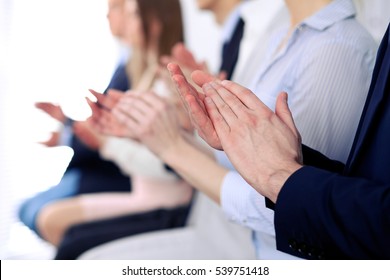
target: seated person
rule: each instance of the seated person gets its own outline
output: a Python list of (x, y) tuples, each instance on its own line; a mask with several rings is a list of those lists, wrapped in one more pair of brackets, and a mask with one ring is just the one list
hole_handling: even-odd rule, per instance
[[(157, 209), (173, 209), (177, 207), (188, 207), (192, 196), (192, 187), (167, 169), (162, 162), (145, 147), (135, 140), (123, 139), (101, 135), (91, 127), (91, 131), (82, 135), (84, 143), (96, 143), (104, 157), (116, 162), (121, 169), (132, 177), (132, 193), (122, 193), (86, 194), (52, 203), (45, 206), (38, 218), (38, 227), (43, 238), (56, 246), (60, 244), (67, 229), (72, 226), (77, 224), (130, 214), (138, 214)], [(173, 45), (183, 41), (183, 30), (179, 0), (160, 1), (154, 0), (141, 1), (133, 0), (127, 0), (125, 5), (126, 17), (126, 40), (132, 47), (132, 54), (128, 67), (134, 93), (152, 89), (163, 95), (172, 102), (176, 102), (165, 88), (165, 83), (159, 78), (158, 61), (161, 56), (169, 53)], [(167, 215), (181, 215), (181, 212), (165, 211)], [(108, 95), (115, 95), (116, 91), (109, 91)], [(105, 111), (95, 106), (92, 111), (100, 110)], [(105, 96), (100, 96), (95, 93), (99, 100)], [(145, 225), (146, 231), (150, 227)], [(86, 121), (89, 126), (90, 121)]]
[[(46, 204), (62, 199), (75, 196), (80, 194), (106, 192), (129, 192), (131, 189), (131, 181), (129, 177), (123, 174), (115, 164), (108, 160), (103, 159), (97, 152), (81, 141), (79, 135), (73, 131), (74, 125), (82, 130), (87, 128), (80, 122), (74, 122), (65, 116), (60, 106), (49, 103), (42, 103), (36, 103), (36, 107), (42, 110), (54, 118), (61, 122), (64, 126), (61, 132), (56, 132), (52, 134), (52, 138), (45, 142), (46, 146), (66, 145), (73, 149), (74, 154), (59, 184), (26, 200), (20, 207), (19, 212), (19, 219), (28, 227), (39, 235), (36, 225), (36, 221), (39, 214)], [(108, 12), (107, 16), (111, 33), (115, 37), (122, 41), (124, 40), (124, 6), (125, 0), (108, 0)], [(118, 66), (106, 90), (113, 89), (126, 91), (129, 87), (125, 65), (127, 61), (121, 61)]]

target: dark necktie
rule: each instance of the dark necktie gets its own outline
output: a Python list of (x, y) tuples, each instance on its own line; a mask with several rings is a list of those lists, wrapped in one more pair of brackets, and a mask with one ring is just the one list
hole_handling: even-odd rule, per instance
[(232, 75), (238, 59), (239, 52), (241, 39), (242, 39), (244, 30), (244, 21), (240, 18), (236, 25), (236, 26), (230, 40), (224, 43), (222, 51), (222, 61), (220, 69), (220, 71), (225, 71), (227, 74), (227, 79), (231, 79)]

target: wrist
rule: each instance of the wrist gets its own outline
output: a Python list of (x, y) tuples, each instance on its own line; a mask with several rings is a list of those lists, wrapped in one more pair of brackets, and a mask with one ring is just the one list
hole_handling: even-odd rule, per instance
[(182, 159), (182, 155), (186, 155), (186, 150), (189, 144), (186, 141), (182, 136), (179, 136), (175, 141), (171, 143), (171, 145), (167, 147), (163, 150), (159, 156), (162, 161), (173, 167), (177, 164), (179, 164)]
[(269, 198), (272, 202), (276, 203), (279, 194), (284, 185), (290, 176), (303, 166), (297, 163), (291, 163), (291, 164), (282, 169), (280, 169), (274, 172), (268, 177), (268, 181), (265, 184), (265, 196)]

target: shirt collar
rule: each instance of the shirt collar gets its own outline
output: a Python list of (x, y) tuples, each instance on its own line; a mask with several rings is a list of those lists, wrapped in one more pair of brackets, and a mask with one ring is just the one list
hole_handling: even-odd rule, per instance
[(312, 28), (322, 31), (336, 23), (350, 17), (355, 17), (356, 11), (354, 4), (351, 0), (334, 0), (329, 4), (325, 7), (310, 17), (304, 20), (301, 25), (306, 25)]

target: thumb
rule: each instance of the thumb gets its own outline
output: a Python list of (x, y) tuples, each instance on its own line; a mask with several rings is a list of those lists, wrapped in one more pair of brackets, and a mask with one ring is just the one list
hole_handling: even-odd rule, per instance
[(288, 94), (285, 92), (281, 92), (278, 97), (276, 103), (275, 113), (291, 130), (299, 139), (301, 137), (300, 136), (295, 124), (292, 114), (288, 106)]

